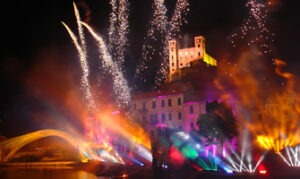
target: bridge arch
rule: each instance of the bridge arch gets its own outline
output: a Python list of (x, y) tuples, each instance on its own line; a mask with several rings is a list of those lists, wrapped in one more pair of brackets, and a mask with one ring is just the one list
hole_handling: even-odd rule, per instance
[(9, 158), (13, 155), (19, 150), (26, 145), (40, 139), (47, 137), (54, 136), (59, 137), (65, 140), (77, 149), (81, 158), (81, 160), (85, 160), (89, 159), (82, 153), (80, 149), (87, 144), (86, 143), (85, 141), (80, 139), (81, 138), (76, 138), (65, 132), (57, 130), (51, 129), (44, 129), (46, 130), (41, 130), (30, 133), (13, 138), (0, 142), (0, 156), (1, 162), (7, 162)]

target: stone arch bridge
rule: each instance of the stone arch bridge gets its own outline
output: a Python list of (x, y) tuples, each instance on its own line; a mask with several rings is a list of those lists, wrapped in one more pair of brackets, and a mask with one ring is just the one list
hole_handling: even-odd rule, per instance
[[(80, 139), (80, 137), (75, 137), (65, 132), (57, 130), (51, 129), (44, 129), (46, 130), (41, 130), (33, 132), (16, 137), (9, 139), (0, 142), (0, 162), (7, 162), (11, 156), (12, 156), (19, 150), (26, 145), (37, 140), (47, 137), (52, 136), (60, 137), (70, 143), (79, 153), (80, 157), (82, 161), (86, 161), (92, 158), (94, 153), (92, 147), (85, 147), (89, 145), (89, 143), (85, 141)], [(105, 147), (101, 146), (98, 145), (97, 147), (105, 150)]]

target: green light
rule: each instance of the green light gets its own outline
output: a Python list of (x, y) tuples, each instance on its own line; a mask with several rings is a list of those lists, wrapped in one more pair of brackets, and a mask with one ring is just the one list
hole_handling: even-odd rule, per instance
[(194, 160), (195, 159), (198, 157), (198, 154), (196, 150), (188, 146), (184, 146), (186, 147), (183, 147), (181, 153), (182, 151), (183, 155), (190, 159)]

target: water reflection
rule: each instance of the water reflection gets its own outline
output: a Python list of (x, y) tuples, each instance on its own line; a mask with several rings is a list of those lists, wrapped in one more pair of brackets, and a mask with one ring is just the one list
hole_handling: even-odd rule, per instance
[(81, 170), (72, 169), (64, 168), (0, 168), (0, 178), (3, 179), (108, 179), (112, 177), (106, 176), (96, 176), (95, 174), (91, 173)]

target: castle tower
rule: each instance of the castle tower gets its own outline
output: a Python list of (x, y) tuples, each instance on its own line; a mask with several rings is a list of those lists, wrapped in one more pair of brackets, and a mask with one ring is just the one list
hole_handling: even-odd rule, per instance
[(195, 47), (194, 47), (196, 55), (196, 59), (202, 59), (204, 58), (205, 50), (205, 38), (202, 36), (196, 36), (195, 38), (194, 36), (194, 41)]
[(169, 80), (170, 80), (172, 75), (175, 73), (178, 68), (177, 51), (176, 40), (170, 40), (169, 43)]
[[(180, 79), (181, 77), (181, 70), (185, 68), (189, 68), (192, 64), (192, 63), (197, 61), (200, 60), (211, 66), (217, 66), (217, 61), (212, 57), (208, 54), (206, 53), (205, 46), (205, 38), (202, 36), (197, 36), (195, 37), (194, 38), (194, 47), (189, 47), (185, 48), (177, 49), (176, 40), (170, 40), (169, 43), (169, 81), (173, 81), (175, 79), (179, 77)], [(177, 77), (175, 76), (177, 75), (174, 76), (175, 73), (178, 73)], [(174, 79), (171, 78), (174, 77)]]

